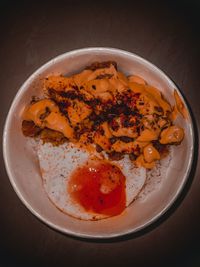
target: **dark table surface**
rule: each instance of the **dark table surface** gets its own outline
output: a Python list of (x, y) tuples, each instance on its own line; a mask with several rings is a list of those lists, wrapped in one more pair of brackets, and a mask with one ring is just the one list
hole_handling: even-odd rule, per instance
[[(156, 65), (167, 73), (178, 85), (182, 90), (192, 108), (198, 127), (200, 119), (200, 85), (199, 62), (200, 58), (199, 47), (200, 42), (199, 38), (200, 32), (198, 23), (200, 7), (197, 1), (131, 1), (61, 1), (46, 2), (30, 1), (1, 1), (0, 14), (0, 75), (1, 95), (0, 99), (1, 117), (0, 123), (2, 131), (5, 118), (12, 100), (22, 83), (39, 67), (50, 59), (65, 52), (78, 48), (96, 46), (116, 47), (130, 51), (142, 56)], [(192, 177), (187, 192), (171, 214), (152, 228), (138, 235), (120, 240), (95, 242), (77, 239), (63, 235), (47, 227), (32, 215), (19, 200), (11, 186), (4, 167), (3, 159), (1, 154), (0, 199), (0, 266), (93, 266), (155, 266), (200, 266), (200, 171), (198, 163), (196, 170), (196, 174)]]

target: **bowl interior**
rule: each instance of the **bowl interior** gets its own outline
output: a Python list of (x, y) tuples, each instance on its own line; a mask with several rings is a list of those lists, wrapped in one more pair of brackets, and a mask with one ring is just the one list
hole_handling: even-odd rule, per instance
[(27, 207), (39, 218), (53, 227), (65, 233), (86, 237), (113, 237), (136, 231), (146, 226), (157, 218), (170, 206), (177, 196), (182, 188), (186, 180), (190, 170), (193, 152), (193, 133), (192, 122), (190, 116), (187, 122), (180, 118), (176, 122), (185, 129), (185, 138), (181, 145), (173, 148), (172, 155), (173, 159), (167, 171), (167, 175), (161, 184), (159, 189), (153, 192), (149, 197), (142, 201), (138, 200), (128, 207), (125, 213), (119, 216), (104, 220), (91, 222), (75, 219), (59, 211), (49, 200), (43, 188), (40, 174), (38, 161), (35, 153), (27, 140), (23, 135), (21, 131), (21, 116), (24, 108), (30, 100), (32, 95), (41, 95), (41, 79), (50, 74), (56, 74), (60, 73), (68, 75), (75, 73), (83, 69), (87, 65), (95, 61), (114, 60), (118, 63), (119, 69), (128, 74), (134, 74), (141, 75), (150, 84), (160, 89), (164, 94), (170, 103), (174, 105), (173, 91), (176, 87), (172, 81), (162, 72), (150, 63), (135, 55), (121, 50), (105, 48), (93, 48), (79, 50), (64, 54), (52, 60), (43, 66), (24, 83), (14, 100), (8, 115), (4, 132), (4, 157), (9, 177), (14, 188), (20, 198)]

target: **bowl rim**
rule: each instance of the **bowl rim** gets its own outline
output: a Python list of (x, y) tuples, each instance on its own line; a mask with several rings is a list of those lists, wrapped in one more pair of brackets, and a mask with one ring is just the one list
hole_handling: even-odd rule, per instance
[[(87, 47), (83, 48), (77, 49), (63, 53), (51, 59), (40, 67), (29, 76), (26, 80), (20, 87), (13, 99), (8, 112), (5, 122), (3, 132), (3, 157), (8, 177), (13, 188), (15, 192), (21, 201), (32, 214), (41, 221), (49, 226), (53, 229), (68, 235), (82, 238), (95, 239), (107, 239), (119, 237), (135, 233), (141, 231), (155, 222), (165, 214), (173, 205), (180, 195), (189, 177), (192, 168), (192, 164), (194, 157), (194, 146), (195, 142), (194, 129), (194, 123), (191, 114), (191, 109), (181, 91), (173, 81), (169, 77), (165, 72), (160, 69), (155, 65), (149, 61), (138, 55), (132, 52), (125, 51), (125, 50), (116, 48), (108, 47)], [(100, 52), (110, 52), (132, 57), (141, 62), (142, 64), (147, 65), (154, 71), (155, 71), (166, 79), (166, 81), (178, 91), (184, 103), (187, 108), (189, 115), (192, 143), (190, 150), (189, 160), (186, 173), (181, 182), (176, 192), (171, 199), (165, 206), (161, 211), (145, 222), (139, 226), (128, 230), (121, 233), (115, 233), (107, 235), (97, 234), (93, 235), (85, 233), (72, 231), (53, 223), (47, 219), (41, 214), (34, 209), (29, 202), (23, 195), (18, 188), (9, 165), (9, 158), (7, 152), (7, 143), (8, 129), (13, 112), (20, 96), (23, 93), (30, 83), (32, 83), (37, 76), (43, 71), (56, 62), (60, 61), (65, 57), (69, 57), (75, 55), (82, 54), (95, 51), (99, 53)]]

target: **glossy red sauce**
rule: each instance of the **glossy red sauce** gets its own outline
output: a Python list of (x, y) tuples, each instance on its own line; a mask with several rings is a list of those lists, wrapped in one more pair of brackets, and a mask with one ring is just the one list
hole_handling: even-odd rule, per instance
[(125, 178), (120, 169), (115, 166), (103, 161), (104, 162), (99, 161), (90, 165), (86, 165), (82, 167), (77, 169), (72, 176), (69, 183), (69, 191), (72, 197), (81, 205), (85, 208), (85, 210), (101, 214), (108, 215), (112, 216), (120, 214), (125, 208), (126, 203), (125, 184)]

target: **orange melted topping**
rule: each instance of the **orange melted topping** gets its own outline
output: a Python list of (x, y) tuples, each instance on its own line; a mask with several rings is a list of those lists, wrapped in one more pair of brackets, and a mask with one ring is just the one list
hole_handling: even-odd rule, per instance
[(74, 200), (84, 207), (86, 211), (112, 216), (118, 215), (125, 209), (126, 203), (125, 182), (125, 178), (120, 169), (114, 165), (104, 162), (100, 161), (94, 164), (87, 165), (77, 169), (72, 176), (69, 183), (69, 192)]

